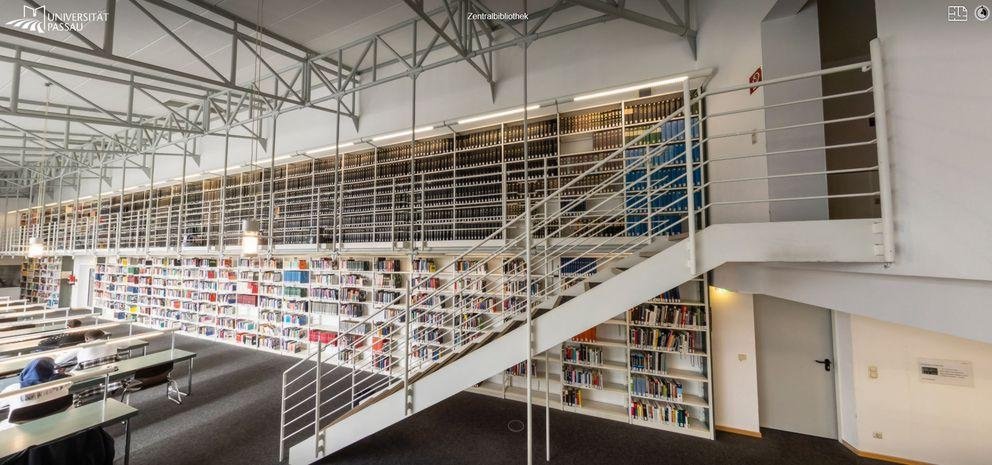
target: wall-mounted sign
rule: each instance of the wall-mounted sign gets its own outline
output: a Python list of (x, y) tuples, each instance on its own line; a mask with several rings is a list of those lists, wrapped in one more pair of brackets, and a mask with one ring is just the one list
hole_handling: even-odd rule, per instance
[[(751, 75), (748, 80), (749, 84), (750, 83), (762, 82), (762, 68), (759, 66)], [(750, 87), (750, 94), (755, 93), (758, 89), (758, 87)]]
[(919, 359), (918, 368), (921, 382), (928, 383), (962, 386), (973, 386), (973, 367), (971, 361), (966, 361), (935, 359), (924, 359)]

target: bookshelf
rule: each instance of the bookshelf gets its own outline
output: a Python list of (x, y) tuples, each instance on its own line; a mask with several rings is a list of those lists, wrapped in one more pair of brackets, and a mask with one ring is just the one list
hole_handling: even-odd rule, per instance
[(55, 308), (59, 306), (62, 259), (56, 256), (46, 256), (35, 258), (28, 258), (21, 264), (20, 281), (20, 298), (25, 299), (30, 303), (44, 304), (49, 308)]
[[(536, 202), (582, 173), (663, 118), (680, 109), (682, 93), (651, 95), (581, 108), (573, 103), (528, 120), (528, 158), (523, 155), (523, 124), (519, 119), (456, 130), (450, 133), (373, 147), (358, 143), (352, 151), (335, 156), (288, 160), (273, 167), (232, 168), (226, 175), (221, 169), (197, 174), (194, 179), (87, 199), (72, 208), (59, 210), (53, 205), (44, 217), (47, 225), (60, 221), (62, 235), (72, 219), (94, 230), (71, 240), (71, 248), (119, 251), (116, 255), (143, 254), (146, 246), (153, 250), (203, 254), (238, 245), (240, 221), (255, 218), (261, 226), (260, 237), (278, 253), (396, 249), (399, 242), (418, 241), (428, 247), (453, 247), (485, 238), (523, 210), (525, 192)], [(630, 207), (626, 217), (612, 218), (612, 226), (591, 229), (590, 223), (604, 221), (591, 215), (561, 231), (562, 236), (611, 236), (651, 212), (663, 212), (649, 224), (642, 224), (627, 234), (644, 235), (650, 228), (672, 234), (682, 233), (675, 216), (686, 206), (673, 200), (685, 193), (683, 138), (677, 138), (652, 160), (656, 164), (675, 161), (673, 168), (653, 170), (649, 178), (666, 183), (665, 191), (650, 200), (630, 185), (640, 172), (615, 180), (616, 188), (629, 187), (622, 201)], [(619, 158), (603, 167), (566, 193), (565, 202), (620, 171), (627, 159), (636, 159), (683, 129), (684, 121), (677, 117)], [(37, 226), (39, 209), (21, 212), (22, 226)], [(583, 211), (598, 200), (573, 207), (574, 211)], [(696, 170), (696, 183), (701, 185), (702, 171)], [(698, 121), (700, 109), (695, 107), (693, 118)], [(689, 135), (698, 141), (698, 128)], [(692, 155), (698, 161), (701, 156), (697, 149)], [(602, 198), (616, 190), (605, 189)]]
[[(533, 358), (533, 402), (544, 407), (546, 394), (550, 394), (550, 408), (710, 439), (714, 436), (709, 324), (710, 316), (706, 276), (701, 276), (623, 313)], [(469, 391), (518, 401), (526, 401), (525, 366), (522, 362), (474, 387)]]
[[(443, 308), (431, 308), (424, 289), (410, 293), (412, 349), (416, 359), (428, 363), (437, 357), (439, 349), (480, 337), (504, 316), (499, 300), (524, 291), (498, 282), (500, 275), (484, 272), (500, 269), (503, 263), (481, 264), (470, 258), (454, 263), (451, 270), (425, 283), (429, 276), (454, 258), (439, 254), (413, 257), (394, 255), (325, 256), (317, 255), (266, 258), (192, 257), (177, 258), (109, 257), (97, 264), (94, 288), (95, 304), (107, 318), (132, 321), (151, 328), (176, 327), (186, 334), (288, 355), (306, 356), (319, 342), (336, 348), (371, 333), (376, 372), (395, 375), (403, 359), (402, 348), (392, 342), (404, 333), (408, 286), (424, 284), (429, 290), (456, 279), (440, 298), (445, 301)], [(371, 321), (361, 321), (381, 309), (387, 311)], [(456, 274), (477, 267), (478, 271), (461, 278)]]

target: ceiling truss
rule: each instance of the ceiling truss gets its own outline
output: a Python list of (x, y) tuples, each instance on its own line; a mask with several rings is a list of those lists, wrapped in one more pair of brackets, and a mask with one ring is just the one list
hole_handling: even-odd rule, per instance
[[(694, 55), (696, 33), (690, 26), (690, 0), (683, 0), (683, 15), (678, 15), (667, 0), (658, 0), (668, 19), (630, 9), (623, 0), (558, 0), (546, 9), (529, 13), (527, 21), (469, 20), (469, 13), (494, 13), (482, 0), (443, 0), (439, 7), (427, 11), (422, 0), (403, 0), (416, 16), (339, 47), (319, 53), (209, 3), (197, 0), (173, 3), (163, 0), (107, 0), (106, 11), (110, 14), (99, 44), (75, 34), (74, 41), (62, 42), (0, 24), (0, 35), (17, 41), (0, 41), (0, 60), (13, 66), (11, 93), (0, 98), (0, 197), (8, 190), (23, 192), (47, 180), (102, 180), (109, 184), (110, 171), (137, 169), (148, 175), (149, 157), (189, 157), (198, 165), (197, 140), (209, 136), (252, 139), (265, 150), (267, 142), (261, 133), (262, 120), (305, 107), (333, 113), (358, 127), (357, 92), (400, 79), (415, 78), (426, 71), (463, 61), (479, 75), (495, 99), (494, 52), (606, 21), (624, 19), (685, 37)], [(115, 54), (116, 31), (113, 17), (124, 8), (132, 8), (158, 28), (148, 33), (166, 36), (202, 65), (203, 73), (178, 71), (158, 63)], [(183, 31), (166, 27), (165, 15), (178, 15), (228, 37), (232, 52), (222, 63), (197, 51)], [(127, 105), (113, 109), (65, 82), (71, 78), (93, 79), (123, 89)], [(42, 80), (73, 97), (78, 104), (53, 104), (21, 97), (20, 82), (26, 78)], [(64, 123), (64, 131), (58, 133), (30, 130), (5, 120), (4, 116), (43, 118)], [(595, 13), (582, 19), (548, 20), (571, 7)], [(262, 71), (254, 76), (238, 76), (239, 60), (256, 64)], [(140, 98), (160, 110), (154, 114), (135, 112), (134, 101)], [(7, 178), (5, 165), (21, 175)], [(26, 4), (37, 7), (35, 0), (24, 0)]]

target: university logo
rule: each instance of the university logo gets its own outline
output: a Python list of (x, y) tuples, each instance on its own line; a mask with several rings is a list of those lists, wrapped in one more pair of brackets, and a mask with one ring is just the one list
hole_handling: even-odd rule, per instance
[(46, 9), (46, 5), (35, 8), (27, 6), (23, 6), (23, 18), (9, 21), (5, 24), (11, 26), (33, 32), (43, 34), (45, 30), (45, 25), (47, 20)]
[(4, 24), (8, 26), (43, 35), (47, 31), (67, 31), (80, 32), (89, 22), (102, 22), (107, 20), (109, 14), (101, 11), (91, 12), (61, 12), (49, 11), (46, 5), (41, 5), (37, 7), (22, 6), (22, 18), (8, 21)]

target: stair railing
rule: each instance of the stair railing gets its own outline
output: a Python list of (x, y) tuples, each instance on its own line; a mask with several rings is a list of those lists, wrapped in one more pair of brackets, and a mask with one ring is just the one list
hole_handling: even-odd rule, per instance
[[(769, 157), (817, 149), (844, 148), (846, 144), (710, 158), (703, 153), (702, 146), (716, 139), (856, 121), (879, 116), (878, 112), (736, 133), (706, 135), (702, 123), (719, 117), (847, 97), (881, 90), (875, 54), (872, 61), (690, 95), (689, 82), (683, 83), (684, 106), (621, 145), (542, 199), (528, 205), (524, 211), (432, 273), (411, 274), (408, 299), (402, 294), (389, 302), (376, 304), (372, 312), (355, 319), (349, 328), (341, 328), (332, 344), (317, 343), (317, 350), (284, 372), (280, 434), (280, 458), (285, 457), (285, 445), (315, 433), (315, 456), (321, 456), (324, 427), (380, 396), (404, 390), (404, 414), (412, 414), (411, 393), (418, 378), (521, 324), (539, 308), (552, 308), (565, 291), (662, 238), (687, 234), (691, 272), (695, 262), (694, 229), (709, 222), (707, 215), (714, 207), (749, 202), (784, 202), (797, 200), (789, 197), (732, 201), (706, 199), (707, 192), (717, 184), (875, 171), (886, 179), (888, 167), (879, 147), (879, 162), (874, 166), (710, 180), (703, 172), (713, 164), (741, 158)], [(865, 90), (699, 115), (701, 103), (706, 97), (856, 70), (872, 70), (873, 86)], [(677, 118), (685, 121), (681, 130), (656, 143), (645, 144), (645, 138)], [(881, 195), (883, 204), (889, 202), (887, 185), (863, 193), (815, 196), (824, 199)], [(869, 146), (884, 136), (882, 126), (876, 139), (856, 143)], [(631, 148), (645, 148), (643, 155), (630, 156)], [(466, 283), (481, 282), (477, 289), (465, 289)]]
[[(432, 273), (422, 276), (411, 275), (410, 292), (412, 303), (399, 296), (357, 321), (358, 335), (341, 327), (332, 347), (319, 343), (316, 351), (284, 372), (283, 377), (280, 458), (285, 457), (285, 443), (322, 428), (375, 396), (402, 384), (409, 400), (412, 379), (444, 363), (525, 319), (527, 309), (577, 283), (589, 269), (563, 279), (557, 259), (568, 265), (590, 255), (609, 262), (619, 260), (656, 237), (681, 231), (689, 216), (672, 208), (687, 199), (688, 195), (660, 197), (686, 178), (686, 173), (660, 178), (653, 174), (672, 168), (690, 169), (695, 161), (685, 162), (685, 153), (698, 152), (697, 144), (679, 153), (668, 147), (687, 142), (684, 129), (655, 144), (642, 144), (646, 138), (695, 105), (699, 98), (689, 99), (682, 109), (653, 124), (566, 183)], [(482, 295), (468, 296), (454, 287), (473, 280), (481, 280), (484, 284)], [(629, 148), (645, 146), (642, 156), (625, 157)], [(401, 325), (406, 329), (401, 335), (394, 328), (387, 334), (373, 331)], [(628, 220), (630, 210), (649, 210), (639, 218)], [(699, 125), (697, 118), (686, 119), (690, 134)], [(503, 244), (489, 251), (490, 243), (505, 237)], [(394, 360), (393, 353), (402, 347), (403, 360)], [(324, 366), (329, 356), (338, 358), (336, 365)], [(429, 314), (426, 325), (412, 320)], [(315, 454), (321, 454), (322, 440), (317, 438)], [(479, 319), (477, 311), (483, 310), (490, 318)], [(450, 334), (421, 329), (450, 329)], [(662, 224), (656, 221), (664, 214), (671, 218)], [(464, 269), (452, 270), (459, 263), (470, 263)], [(529, 288), (532, 306), (526, 305)], [(577, 209), (588, 202), (593, 208)], [(592, 186), (580, 185), (591, 178)], [(412, 405), (407, 404), (405, 413), (410, 414)]]

